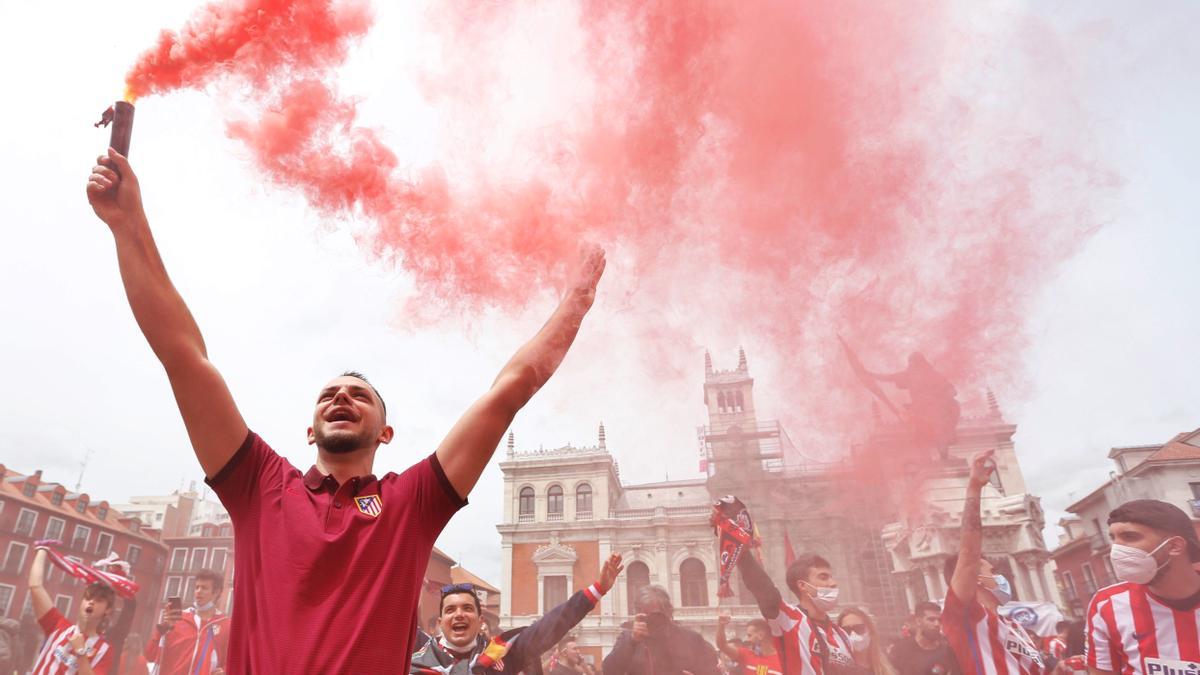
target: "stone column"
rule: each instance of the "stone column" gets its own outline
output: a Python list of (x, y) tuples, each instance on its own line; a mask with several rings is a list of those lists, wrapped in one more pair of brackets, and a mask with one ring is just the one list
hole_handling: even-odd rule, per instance
[[(614, 583), (614, 587), (600, 600), (600, 613), (601, 617), (610, 617), (615, 614), (613, 594), (616, 592), (617, 583)], [(599, 558), (598, 565), (602, 570), (604, 563), (613, 552), (610, 536), (604, 535), (599, 538), (598, 545), (598, 550)], [(574, 591), (569, 589), (569, 593)]]
[[(512, 613), (511, 609), (512, 605), (512, 595), (514, 586), (512, 576), (512, 541), (504, 541), (502, 544), (501, 567), (501, 582), (500, 586), (502, 590), (500, 614), (504, 617), (510, 617)], [(506, 535), (505, 540), (509, 537)]]
[(670, 567), (667, 544), (665, 540), (659, 539), (655, 545), (655, 558), (657, 569), (657, 581), (651, 583), (657, 583), (667, 589), (669, 593), (672, 593), (672, 599), (674, 603), (679, 604), (678, 591), (680, 589), (674, 587), (673, 580), (674, 576)]
[(911, 573), (904, 575), (904, 589), (909, 613), (915, 608), (917, 602), (916, 593), (913, 587), (914, 583), (913, 575)]
[(925, 583), (928, 596), (931, 600), (944, 597), (940, 590), (938, 583), (936, 566), (927, 564), (921, 568), (923, 573)]

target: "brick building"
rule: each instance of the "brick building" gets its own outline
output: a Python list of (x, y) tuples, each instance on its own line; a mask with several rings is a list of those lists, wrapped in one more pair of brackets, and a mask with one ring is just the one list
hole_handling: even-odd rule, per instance
[(1193, 518), (1193, 524), (1200, 533), (1200, 444), (1200, 429), (1178, 434), (1165, 444), (1113, 447), (1107, 455), (1115, 464), (1109, 480), (1065, 509), (1072, 515), (1058, 521), (1061, 529), (1058, 546), (1051, 554), (1056, 566), (1056, 575), (1068, 615), (1082, 619), (1093, 593), (1117, 581), (1109, 559), (1108, 513), (1120, 504), (1134, 499), (1153, 498), (1176, 504)]
[(485, 580), (467, 570), (460, 565), (456, 565), (450, 569), (452, 582), (456, 584), (469, 583), (474, 585), (481, 604), (483, 618), (494, 636), (498, 631), (501, 591)]
[[(4, 556), (0, 570), (0, 618), (19, 618), (25, 609), (31, 606), (27, 581), (35, 540), (58, 539), (64, 542), (63, 554), (76, 556), (89, 563), (105, 557), (112, 551), (131, 564), (134, 579), (141, 585), (143, 597), (157, 597), (166, 560), (166, 548), (157, 529), (142, 527), (141, 522), (111, 507), (107, 501), (94, 501), (87, 493), (74, 493), (57, 483), (44, 481), (40, 470), (27, 476), (0, 465), (0, 555)], [(84, 587), (83, 583), (50, 565), (46, 580), (46, 587), (59, 610), (70, 616)], [(132, 630), (146, 634), (153, 620), (154, 610), (141, 603)]]
[(224, 591), (217, 604), (220, 610), (227, 613), (231, 612), (233, 579), (233, 535), (231, 522), (218, 523), (199, 523), (196, 535), (164, 537), (163, 542), (168, 548), (168, 563), (162, 581), (160, 602), (171, 596), (180, 596), (185, 607), (190, 605), (193, 599), (195, 573), (204, 569), (210, 569), (222, 574), (225, 582)]

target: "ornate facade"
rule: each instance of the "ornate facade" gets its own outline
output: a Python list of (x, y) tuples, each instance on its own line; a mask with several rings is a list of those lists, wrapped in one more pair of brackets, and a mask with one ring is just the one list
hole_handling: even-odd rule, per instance
[[(736, 493), (749, 506), (764, 541), (762, 552), (765, 567), (787, 598), (784, 563), (790, 553), (816, 552), (830, 561), (841, 585), (843, 604), (868, 607), (888, 630), (894, 630), (916, 600), (942, 597), (939, 562), (954, 550), (966, 475), (965, 462), (923, 462), (902, 480), (890, 462), (903, 431), (880, 425), (870, 440), (836, 463), (805, 462), (778, 421), (758, 419), (746, 355), (739, 351), (738, 365), (732, 370), (714, 370), (707, 354), (703, 392), (708, 424), (697, 429), (701, 478), (642, 484), (623, 484), (601, 424), (596, 446), (518, 452), (511, 435), (501, 469), (504, 475), (501, 586), (501, 626), (523, 626), (597, 577), (600, 564), (612, 551), (623, 554), (627, 568), (613, 589), (577, 630), (581, 650), (597, 660), (609, 650), (632, 612), (632, 599), (640, 586), (651, 583), (666, 586), (675, 602), (677, 620), (712, 639), (718, 613), (731, 612), (738, 627), (759, 614), (751, 596), (737, 581), (735, 598), (717, 599), (716, 540), (707, 520), (713, 498)], [(1018, 596), (1028, 599), (1052, 599), (1054, 588), (1046, 588), (1045, 548), (1040, 539), (1041, 513), (1036, 498), (1027, 496), (1010, 439), (1015, 427), (1004, 422), (994, 405), (985, 418), (964, 420), (952, 456), (965, 457), (984, 447), (999, 447), (1001, 472), (1009, 497), (985, 497), (985, 523), (988, 552), (1005, 555), (1014, 569), (1030, 571), (1015, 578)], [(919, 516), (902, 517), (905, 503), (915, 491), (932, 503)]]

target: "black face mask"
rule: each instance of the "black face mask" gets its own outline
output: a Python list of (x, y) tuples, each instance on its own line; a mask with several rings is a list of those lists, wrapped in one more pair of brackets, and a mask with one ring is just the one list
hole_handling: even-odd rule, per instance
[(661, 633), (671, 624), (671, 619), (666, 615), (662, 613), (655, 612), (646, 615), (646, 622), (651, 633)]

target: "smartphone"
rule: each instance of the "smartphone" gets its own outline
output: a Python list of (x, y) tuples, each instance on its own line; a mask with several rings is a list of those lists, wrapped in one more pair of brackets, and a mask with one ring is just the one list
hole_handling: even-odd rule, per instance
[(167, 599), (167, 604), (168, 610), (177, 612), (182, 610), (182, 601), (181, 597), (177, 596), (172, 596)]

